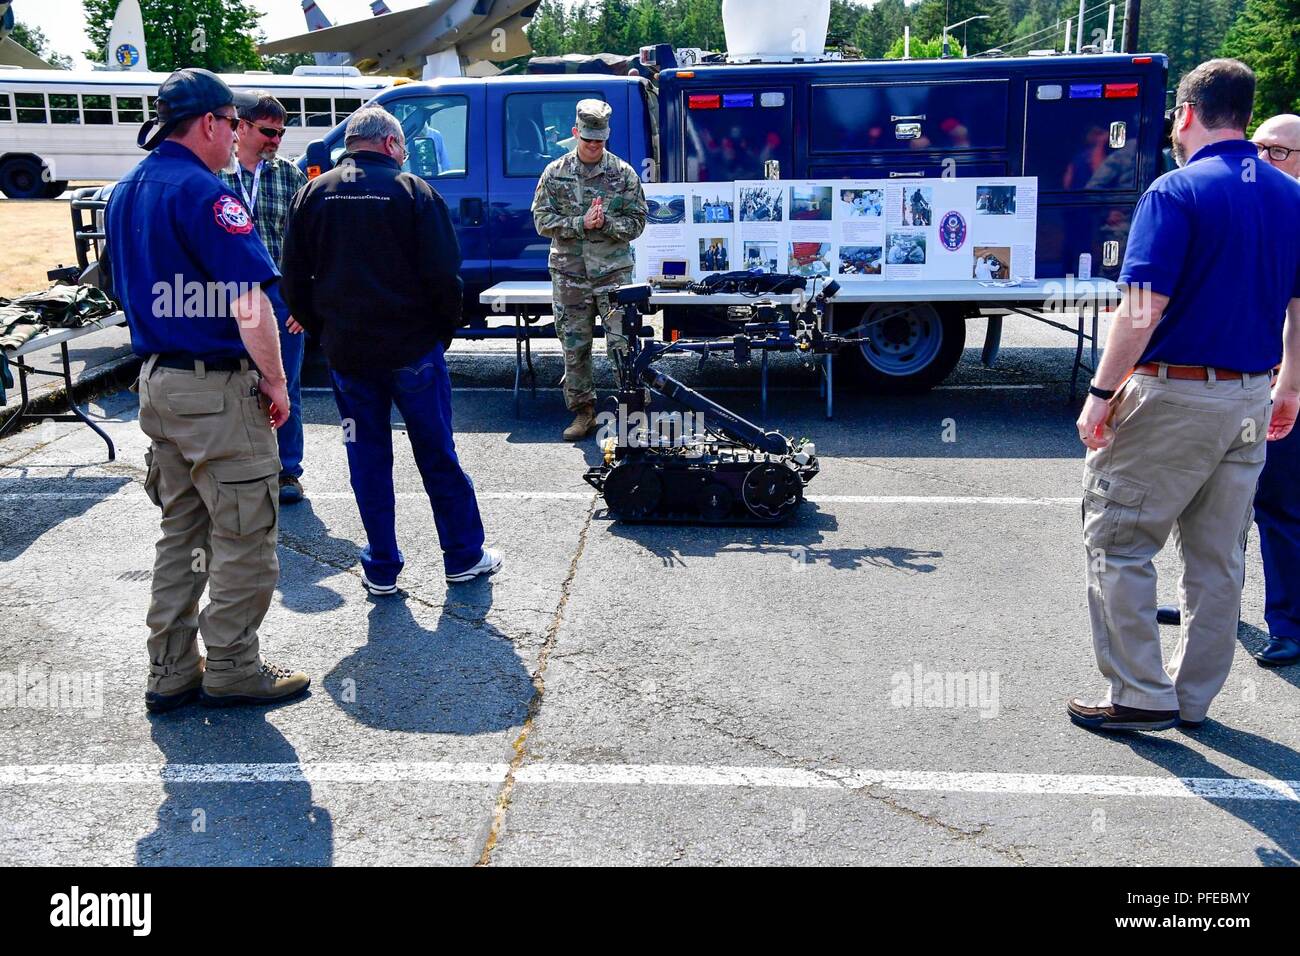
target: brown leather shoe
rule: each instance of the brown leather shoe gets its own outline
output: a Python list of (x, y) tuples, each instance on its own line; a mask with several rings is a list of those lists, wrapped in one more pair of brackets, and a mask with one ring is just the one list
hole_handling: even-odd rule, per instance
[(1172, 728), (1179, 723), (1179, 710), (1145, 710), (1113, 704), (1103, 707), (1092, 705), (1077, 697), (1067, 701), (1067, 711), (1070, 718), (1075, 724), (1090, 729), (1109, 731), (1156, 731)]
[(222, 707), (240, 704), (269, 704), (293, 698), (305, 692), (309, 687), (310, 679), (306, 674), (280, 667), (263, 660), (258, 670), (243, 679), (213, 687), (210, 681), (205, 683), (201, 691), (201, 701), (205, 706)]
[(199, 695), (205, 670), (204, 667), (205, 659), (200, 656), (197, 670), (183, 674), (174, 672), (170, 665), (151, 664), (145, 698), (146, 709), (152, 713), (166, 712), (194, 700)]
[(577, 409), (575, 419), (563, 432), (563, 440), (568, 441), (578, 441), (588, 436), (595, 429), (596, 421), (593, 405), (585, 405)]

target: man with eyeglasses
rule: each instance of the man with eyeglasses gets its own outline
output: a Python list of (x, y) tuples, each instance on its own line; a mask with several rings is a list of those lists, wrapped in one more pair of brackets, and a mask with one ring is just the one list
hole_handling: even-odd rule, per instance
[[(637, 171), (605, 147), (610, 134), (611, 105), (600, 99), (583, 99), (576, 104), (575, 149), (547, 165), (539, 179), (532, 205), (535, 230), (551, 242), (548, 264), (552, 280), (555, 327), (565, 355), (564, 393), (566, 405), (576, 418), (563, 432), (564, 441), (580, 441), (596, 427), (595, 398), (591, 357), (595, 318), (610, 313), (612, 293), (631, 280), (634, 264), (631, 243), (645, 228), (648, 209)], [(618, 329), (605, 328), (607, 353), (616, 351), (626, 343)]]
[[(308, 180), (295, 164), (278, 157), (288, 115), (282, 104), (269, 93), (258, 91), (254, 105), (239, 109), (238, 168), (232, 172), (223, 171), (219, 174), (240, 199), (253, 218), (257, 232), (277, 266), (281, 267), (283, 244), (291, 199)], [(268, 291), (280, 331), (281, 350), (290, 402), (289, 418), (276, 432), (282, 468), (279, 477), (279, 499), (282, 505), (300, 502), (304, 492), (301, 483), (304, 440), (301, 412), (301, 374), (305, 345), (302, 326), (293, 319), (276, 283)]]
[(1289, 114), (1280, 114), (1264, 121), (1256, 130), (1252, 139), (1260, 158), (1266, 159), (1270, 164), (1294, 178), (1300, 179), (1300, 116)]
[[(181, 69), (159, 87), (156, 116), (141, 127), (137, 142), (152, 153), (115, 185), (105, 213), (110, 283), (127, 317), (134, 352), (144, 359), (137, 383), (140, 428), (151, 439), (142, 486), (161, 514), (162, 537), (157, 545), (148, 618), (150, 668), (144, 703), (149, 711), (167, 711), (199, 697), (210, 706), (281, 701), (302, 694), (310, 684), (307, 675), (271, 664), (261, 657), (258, 630), (272, 600), (278, 577), (278, 451), (274, 432), (291, 412), (276, 322), (267, 292), (280, 276), (240, 198), (214, 174), (237, 163), (238, 109), (253, 105), (254, 97), (235, 93), (217, 76), (203, 69)], [(207, 653), (201, 656), (196, 638), (201, 632)], [(198, 604), (206, 588), (209, 602), (200, 612)]]
[[(1216, 58), (1188, 71), (1179, 84), (1172, 131), (1173, 154), (1180, 168), (1157, 178), (1135, 206), (1120, 281), (1126, 293), (1112, 316), (1108, 341), (1076, 428), (1085, 447), (1083, 518), (1088, 603), (1095, 656), (1108, 687), (1099, 701), (1073, 698), (1066, 703), (1071, 721), (1105, 732), (1201, 726), (1233, 663), (1245, 566), (1244, 549), (1257, 484), (1270, 442), (1286, 439), (1300, 411), (1300, 234), (1287, 226), (1300, 218), (1300, 187), (1264, 160), (1246, 137), (1255, 91), (1255, 75), (1240, 61)], [(1168, 662), (1164, 664), (1156, 616), (1157, 575), (1152, 561), (1172, 535), (1184, 569), (1179, 585), (1182, 632)], [(1270, 374), (1281, 363), (1275, 385)]]

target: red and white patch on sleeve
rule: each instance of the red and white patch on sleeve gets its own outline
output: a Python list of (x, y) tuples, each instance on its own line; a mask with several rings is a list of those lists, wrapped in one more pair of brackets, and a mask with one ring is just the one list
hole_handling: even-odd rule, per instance
[(245, 235), (253, 231), (254, 225), (251, 217), (241, 202), (233, 196), (223, 194), (214, 204), (213, 209), (216, 222), (231, 235)]

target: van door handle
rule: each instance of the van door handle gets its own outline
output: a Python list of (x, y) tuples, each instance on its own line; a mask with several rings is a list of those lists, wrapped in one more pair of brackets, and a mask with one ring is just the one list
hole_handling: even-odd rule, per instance
[(889, 171), (889, 178), (924, 178), (924, 171), (911, 171), (907, 172)]
[(484, 206), (482, 198), (470, 197), (460, 199), (459, 209), (461, 224), (465, 226), (478, 226), (483, 224), (484, 218)]

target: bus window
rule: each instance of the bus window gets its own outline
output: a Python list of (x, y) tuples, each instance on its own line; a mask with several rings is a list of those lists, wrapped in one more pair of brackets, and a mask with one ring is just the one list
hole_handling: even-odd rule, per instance
[(287, 114), (286, 123), (287, 128), (303, 127), (302, 110), (302, 99), (298, 97), (277, 97), (286, 111)]
[(12, 122), (13, 118), (9, 94), (0, 92), (0, 122)]
[(331, 99), (325, 98), (305, 98), (306, 122), (307, 127), (323, 127), (328, 128), (333, 126)]
[(117, 122), (123, 124), (143, 124), (145, 117), (144, 108), (144, 99), (140, 97), (130, 97), (116, 96)]
[(83, 94), (82, 101), (85, 122), (90, 125), (110, 125), (114, 122), (111, 106), (111, 98), (107, 95), (97, 95)]
[(506, 98), (505, 119), (507, 148), (506, 176), (538, 177), (549, 162), (566, 154), (573, 146), (572, 130), (577, 102), (586, 98), (602, 98), (599, 93), (575, 91), (559, 93), (525, 93), (511, 94)]
[(334, 100), (335, 118), (335, 122), (338, 123), (343, 121), (361, 106), (361, 100), (354, 98), (338, 98)]
[(67, 125), (77, 125), (81, 123), (81, 117), (77, 94), (64, 94), (50, 93), (49, 98), (51, 119), (54, 124)]
[(44, 93), (16, 93), (15, 97), (17, 106), (18, 123), (43, 124), (47, 122)]

